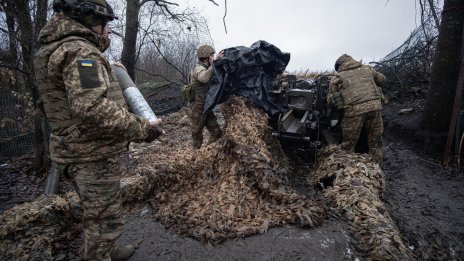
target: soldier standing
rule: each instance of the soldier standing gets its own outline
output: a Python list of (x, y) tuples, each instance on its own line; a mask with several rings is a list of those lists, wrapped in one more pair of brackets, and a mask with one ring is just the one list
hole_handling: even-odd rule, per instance
[(122, 204), (120, 190), (121, 168), (119, 155), (126, 150), (130, 141), (151, 142), (160, 134), (159, 127), (160, 119), (150, 122), (129, 112), (120, 87), (103, 52), (109, 47), (109, 30), (108, 22), (116, 18), (112, 9), (105, 0), (54, 0), (53, 5), (55, 13), (41, 31), (39, 37), (40, 48), (34, 59), (38, 88), (47, 118), (52, 128), (50, 139), (50, 157), (58, 166), (64, 175), (73, 179), (83, 206), (83, 224), (85, 240), (85, 260), (125, 260), (133, 253), (135, 245), (116, 247), (115, 242), (123, 231)]
[(335, 64), (335, 69), (338, 73), (331, 79), (329, 92), (328, 101), (333, 104), (339, 109), (344, 109), (344, 114), (341, 125), (342, 133), (342, 148), (354, 152), (362, 130), (364, 130), (367, 136), (369, 153), (376, 162), (381, 163), (382, 157), (382, 145), (381, 138), (383, 130), (382, 116), (381, 115), (383, 95), (380, 88), (386, 80), (386, 77), (369, 66), (363, 65), (348, 55), (344, 54), (338, 58)]
[(210, 87), (210, 82), (214, 73), (212, 65), (213, 61), (216, 59), (222, 58), (224, 54), (222, 50), (215, 58), (214, 56), (215, 52), (214, 48), (208, 45), (202, 45), (197, 50), (198, 62), (190, 74), (190, 79), (194, 94), (194, 98), (189, 107), (190, 113), (189, 111), (191, 122), (191, 129), (194, 149), (199, 149), (203, 142), (203, 130), (205, 125), (210, 134), (210, 138), (208, 144), (214, 142), (221, 137), (222, 133), (217, 121), (216, 117), (212, 111), (209, 111), (203, 114), (206, 96)]

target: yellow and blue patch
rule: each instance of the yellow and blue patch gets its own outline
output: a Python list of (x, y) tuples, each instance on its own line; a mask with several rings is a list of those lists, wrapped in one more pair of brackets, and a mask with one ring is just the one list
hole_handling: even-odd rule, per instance
[(80, 60), (79, 62), (82, 67), (93, 67), (94, 65), (94, 64), (93, 60)]
[(98, 64), (93, 60), (88, 59), (86, 60), (79, 60), (78, 63), (79, 64), (78, 69), (82, 88), (87, 89), (93, 88), (97, 88), (102, 86), (102, 82), (101, 84), (98, 71)]

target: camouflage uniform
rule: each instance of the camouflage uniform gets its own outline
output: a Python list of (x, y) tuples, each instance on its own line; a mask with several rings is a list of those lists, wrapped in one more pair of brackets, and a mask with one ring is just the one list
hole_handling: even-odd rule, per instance
[(130, 141), (141, 141), (149, 139), (153, 132), (148, 121), (129, 112), (120, 88), (107, 60), (102, 53), (109, 45), (109, 39), (92, 31), (64, 14), (56, 13), (42, 29), (39, 36), (41, 47), (36, 54), (34, 62), (39, 92), (45, 109), (45, 113), (52, 128), (50, 139), (50, 157), (74, 180), (83, 205), (84, 213), (83, 219), (85, 239), (85, 255), (86, 259), (110, 260), (110, 252), (116, 240), (120, 236), (123, 226), (121, 208), (120, 185), (121, 171), (118, 156), (121, 152), (126, 151)]
[(362, 129), (368, 136), (368, 141), (369, 153), (377, 162), (381, 162), (382, 156), (382, 147), (381, 138), (383, 130), (383, 126), (381, 114), (383, 94), (379, 87), (383, 85), (386, 79), (384, 75), (375, 71), (373, 68), (364, 65), (347, 55), (342, 55), (337, 61), (340, 65), (336, 74), (331, 80), (328, 98), (329, 102), (334, 102), (333, 98), (335, 93), (339, 93), (343, 99), (344, 115), (341, 126), (343, 138), (341, 147), (350, 151), (354, 151)]
[(189, 114), (191, 121), (191, 128), (193, 143), (193, 147), (197, 149), (201, 147), (203, 140), (203, 129), (205, 126), (210, 133), (211, 137), (207, 143), (211, 143), (220, 138), (222, 134), (221, 130), (217, 122), (217, 118), (211, 110), (205, 114), (203, 112), (207, 93), (210, 87), (210, 80), (212, 79), (214, 71), (212, 66), (207, 67), (205, 64), (199, 62), (191, 72), (190, 77), (195, 99), (190, 103), (189, 110)]

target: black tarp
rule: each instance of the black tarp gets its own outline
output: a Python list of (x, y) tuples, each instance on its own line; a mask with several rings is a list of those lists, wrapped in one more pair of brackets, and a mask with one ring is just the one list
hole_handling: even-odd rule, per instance
[(225, 49), (223, 58), (214, 62), (213, 65), (215, 73), (206, 100), (204, 110), (205, 112), (212, 109), (217, 105), (227, 100), (230, 95), (236, 95), (245, 97), (252, 101), (255, 105), (261, 108), (271, 115), (275, 115), (283, 110), (283, 106), (276, 96), (269, 94), (273, 87), (273, 83), (277, 75), (283, 73), (290, 59), (290, 54), (282, 52), (279, 48), (265, 41), (257, 41), (249, 47), (240, 46)]

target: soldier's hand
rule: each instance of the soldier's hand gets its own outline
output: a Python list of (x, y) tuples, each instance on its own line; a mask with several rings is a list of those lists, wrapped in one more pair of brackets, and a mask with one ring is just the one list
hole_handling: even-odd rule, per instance
[(114, 65), (119, 67), (122, 68), (127, 72), (127, 70), (123, 64), (119, 62), (114, 62)]
[(165, 134), (165, 132), (160, 126), (162, 122), (162, 121), (159, 117), (157, 120), (153, 121), (150, 122), (150, 128), (148, 137), (145, 140), (145, 142), (151, 142), (160, 136)]
[(216, 56), (214, 60), (216, 60), (220, 59), (224, 57), (224, 50), (221, 50)]

